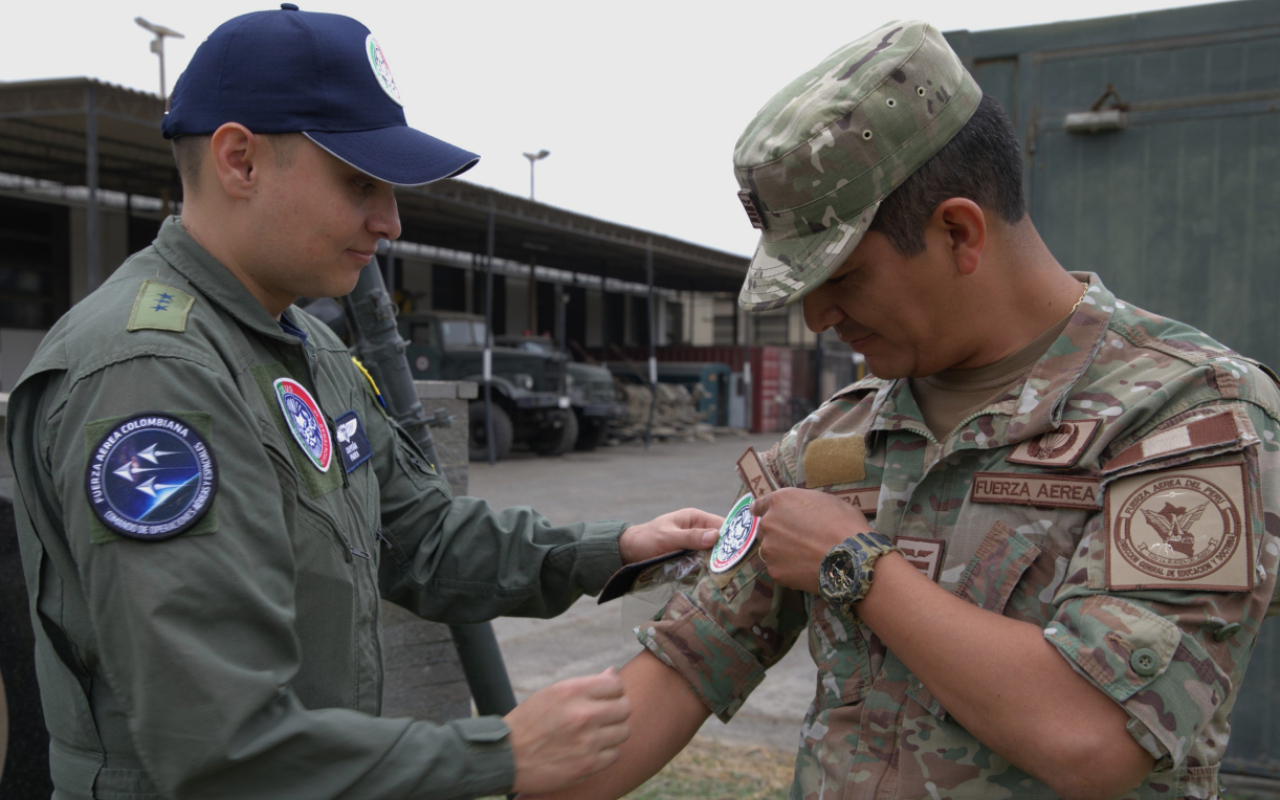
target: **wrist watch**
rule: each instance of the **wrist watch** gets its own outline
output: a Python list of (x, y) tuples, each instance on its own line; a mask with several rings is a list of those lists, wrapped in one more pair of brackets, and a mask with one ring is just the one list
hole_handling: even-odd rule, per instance
[(870, 590), (875, 562), (880, 556), (892, 551), (900, 551), (886, 537), (873, 530), (854, 534), (831, 549), (821, 562), (819, 572), (819, 586), (821, 597), (831, 606), (838, 609), (848, 618), (856, 619), (853, 606), (864, 599)]

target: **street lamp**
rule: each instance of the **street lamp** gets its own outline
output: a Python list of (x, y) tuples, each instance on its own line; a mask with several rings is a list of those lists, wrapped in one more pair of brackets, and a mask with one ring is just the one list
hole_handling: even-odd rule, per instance
[(522, 154), (530, 161), (530, 200), (534, 201), (534, 167), (537, 160), (542, 160), (551, 154), (547, 149), (542, 149), (535, 153), (526, 152)]
[(135, 23), (154, 34), (155, 37), (150, 44), (150, 50), (158, 56), (160, 65), (160, 95), (165, 101), (166, 111), (169, 107), (165, 76), (164, 39), (168, 37), (180, 39), (185, 38), (183, 34), (163, 26), (154, 24), (139, 16), (134, 18)]

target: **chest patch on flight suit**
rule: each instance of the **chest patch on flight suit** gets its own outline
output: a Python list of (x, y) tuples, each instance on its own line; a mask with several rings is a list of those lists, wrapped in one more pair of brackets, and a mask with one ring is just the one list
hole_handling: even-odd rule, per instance
[(720, 536), (709, 557), (709, 568), (714, 573), (723, 573), (729, 570), (744, 557), (756, 541), (759, 518), (752, 514), (751, 507), (754, 498), (748, 493), (738, 501), (726, 517), (720, 531)]
[(143, 283), (135, 300), (126, 330), (131, 332), (146, 329), (184, 332), (188, 315), (195, 302), (194, 296), (173, 287), (147, 279)]
[(329, 430), (320, 408), (306, 388), (292, 378), (279, 378), (274, 381), (273, 388), (289, 430), (314, 467), (322, 473), (327, 472), (331, 464), (333, 449)]
[(338, 451), (347, 473), (351, 472), (370, 458), (372, 454), (371, 444), (355, 411), (353, 410), (335, 420), (337, 432)]
[(865, 441), (861, 435), (852, 434), (810, 440), (804, 448), (803, 465), (805, 485), (809, 487), (817, 487), (859, 482), (865, 478)]
[(1101, 425), (1101, 420), (1092, 419), (1088, 420), (1066, 420), (1055, 430), (1019, 444), (1005, 459), (1010, 463), (1047, 467), (1068, 468), (1074, 465), (1091, 442)]
[(167, 539), (192, 529), (211, 507), (217, 488), (217, 469), (211, 447), (193, 426), (177, 417), (162, 413), (145, 413), (115, 423), (90, 451), (85, 483), (90, 506), (98, 520), (112, 532), (129, 538), (151, 541)]
[(1106, 563), (1107, 587), (1113, 590), (1167, 589), (1235, 592), (1252, 590), (1254, 573), (1251, 516), (1247, 501), (1245, 463), (1241, 461), (1196, 467), (1186, 467), (1118, 479), (1108, 486), (1106, 509), (1107, 539)]

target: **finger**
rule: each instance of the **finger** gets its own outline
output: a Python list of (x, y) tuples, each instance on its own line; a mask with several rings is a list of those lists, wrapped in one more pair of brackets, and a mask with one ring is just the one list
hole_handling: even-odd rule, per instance
[(593, 701), (588, 712), (588, 718), (592, 727), (602, 729), (626, 723), (631, 715), (631, 708), (629, 702), (624, 698)]
[(723, 523), (723, 517), (695, 508), (687, 508), (681, 510), (680, 514), (683, 515), (683, 526), (690, 528), (719, 528)]
[(599, 674), (579, 679), (584, 685), (584, 693), (589, 698), (597, 700), (606, 700), (619, 699), (625, 697), (625, 688), (617, 673), (612, 667)]
[(751, 507), (753, 516), (762, 517), (767, 514), (772, 502), (773, 493), (754, 500)]

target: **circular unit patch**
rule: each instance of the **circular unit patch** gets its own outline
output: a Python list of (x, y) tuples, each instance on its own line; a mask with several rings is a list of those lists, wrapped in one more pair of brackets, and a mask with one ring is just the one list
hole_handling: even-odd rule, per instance
[(365, 51), (374, 74), (383, 91), (394, 101), (403, 108), (403, 102), (385, 56), (375, 37), (370, 33), (366, 38)]
[(320, 408), (308, 391), (298, 382), (288, 377), (275, 380), (273, 386), (285, 420), (294, 438), (313, 465), (321, 472), (327, 472), (332, 462), (333, 448), (329, 429)]
[(86, 473), (86, 488), (91, 510), (108, 529), (125, 537), (143, 540), (161, 540), (176, 536), (194, 525), (210, 507), (217, 489), (217, 469), (211, 448), (194, 428), (176, 417), (161, 413), (147, 413), (132, 417), (116, 425), (92, 451)]
[(420, 372), (426, 372), (430, 366), (430, 360), (428, 356), (424, 355), (418, 355), (415, 359), (414, 365), (416, 370)]
[(1206, 577), (1216, 572), (1231, 559), (1242, 537), (1242, 519), (1239, 511), (1227, 492), (1207, 480), (1170, 480), (1162, 475), (1147, 482), (1130, 495), (1117, 517), (1116, 550), (1132, 567), (1147, 575), (1165, 580), (1190, 580)]
[(732, 508), (721, 527), (719, 539), (710, 554), (709, 565), (713, 573), (724, 573), (738, 563), (750, 549), (756, 539), (759, 518), (750, 513), (753, 497), (749, 494), (743, 496)]

